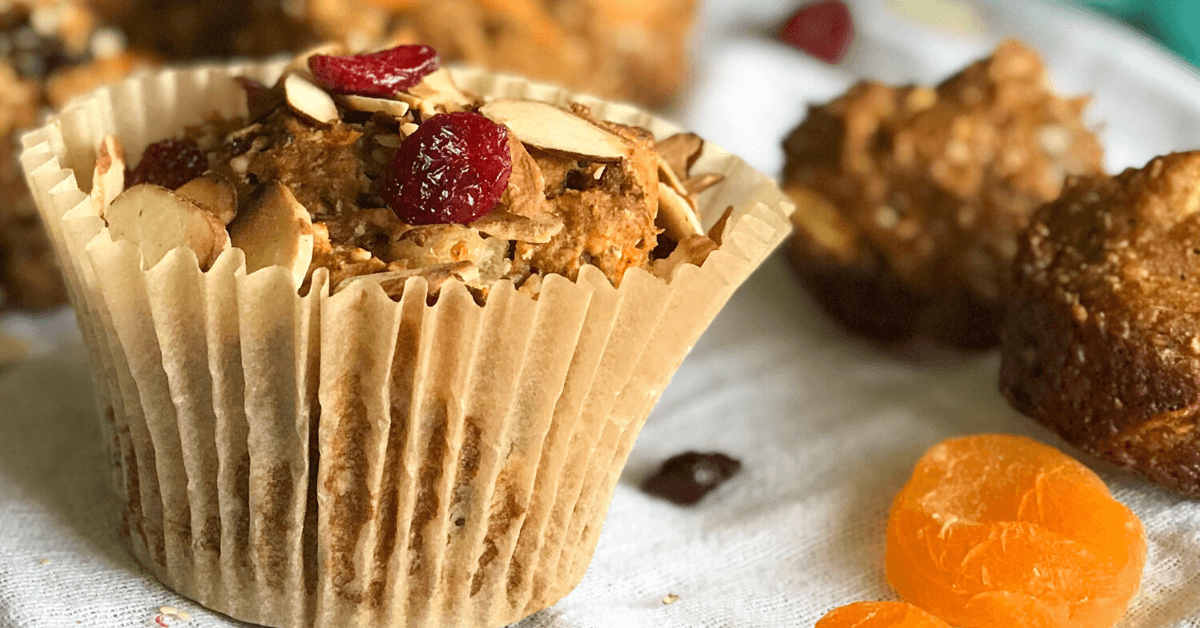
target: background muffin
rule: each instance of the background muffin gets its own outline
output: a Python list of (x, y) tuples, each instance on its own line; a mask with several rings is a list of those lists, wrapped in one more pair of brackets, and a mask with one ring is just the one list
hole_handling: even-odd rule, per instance
[(65, 289), (33, 203), (29, 197), (16, 158), (17, 136), (39, 121), (44, 108), (61, 106), (72, 96), (121, 77), (133, 69), (148, 64), (147, 57), (126, 51), (123, 37), (115, 30), (104, 27), (88, 3), (76, 0), (16, 0), (0, 7), (0, 182), (0, 307), (40, 309), (65, 303)]
[(1005, 327), (1000, 387), (1012, 406), (1058, 432), (1069, 442), (1091, 454), (1143, 474), (1160, 483), (1193, 495), (1200, 495), (1200, 437), (1196, 432), (1200, 394), (1199, 271), (1200, 247), (1200, 152), (1158, 157), (1141, 169), (1130, 169), (1116, 177), (1087, 177), (1070, 184), (1060, 199), (1040, 209), (1022, 237), (1014, 269), (1014, 290)]
[(864, 81), (833, 102), (811, 108), (807, 119), (787, 138), (784, 186), (801, 208), (793, 217), (798, 231), (788, 250), (797, 272), (824, 309), (852, 331), (883, 341), (898, 341), (922, 334), (965, 348), (987, 348), (998, 343), (1009, 264), (1016, 250), (1016, 237), (1038, 206), (1057, 197), (1068, 175), (1102, 173), (1102, 148), (1081, 118), (1088, 99), (1059, 97), (1049, 86), (1046, 70), (1035, 52), (1014, 41), (1006, 41), (988, 58), (975, 63), (936, 87), (896, 87)]
[(648, 3), (635, 0), (557, 0), (549, 3), (536, 0), (316, 0), (228, 3), (206, 3), (187, 0), (110, 0), (107, 13), (123, 28), (134, 46), (152, 50), (171, 59), (266, 55), (281, 51), (297, 51), (325, 40), (341, 40), (355, 50), (385, 43), (425, 43), (438, 49), (448, 61), (462, 61), (475, 66), (508, 71), (614, 99), (633, 101), (652, 106), (663, 105), (679, 93), (688, 76), (687, 36), (695, 16), (697, 0), (662, 0)]

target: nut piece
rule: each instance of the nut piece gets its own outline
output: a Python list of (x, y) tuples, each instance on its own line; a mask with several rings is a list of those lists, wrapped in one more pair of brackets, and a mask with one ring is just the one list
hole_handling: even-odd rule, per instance
[(347, 108), (356, 111), (371, 113), (382, 113), (398, 119), (403, 118), (409, 113), (410, 107), (409, 103), (401, 101), (386, 99), (352, 95), (342, 95), (337, 97), (337, 101)]
[(682, 182), (689, 195), (697, 195), (716, 185), (724, 180), (724, 175), (715, 173), (704, 173), (687, 179)]
[(667, 258), (656, 260), (652, 263), (652, 271), (659, 277), (671, 281), (680, 269), (688, 265), (702, 266), (711, 253), (719, 249), (719, 244), (710, 237), (702, 235), (691, 235), (679, 242), (674, 250)]
[(297, 74), (290, 74), (284, 80), (284, 89), (288, 105), (297, 113), (314, 122), (324, 125), (329, 125), (341, 118), (333, 98), (319, 87)]
[(396, 98), (418, 109), (425, 119), (439, 113), (451, 113), (461, 111), (474, 104), (475, 100), (458, 88), (448, 70), (441, 68), (427, 75), (416, 85), (409, 89), (407, 93), (397, 93)]
[(282, 75), (287, 76), (293, 74), (298, 74), (310, 82), (314, 79), (309, 64), (309, 59), (316, 55), (339, 56), (348, 54), (346, 47), (340, 43), (326, 43), (318, 45), (303, 52), (296, 56), (283, 71)]
[(703, 228), (696, 213), (688, 201), (667, 184), (659, 182), (659, 211), (655, 222), (659, 227), (664, 229), (666, 235), (677, 242), (681, 242), (691, 235), (704, 235)]
[(548, 215), (532, 218), (506, 212), (495, 210), (472, 222), (470, 226), (489, 236), (502, 239), (530, 243), (542, 244), (547, 243), (565, 227), (563, 219), (552, 215)]
[(98, 215), (102, 217), (115, 198), (124, 191), (125, 172), (126, 166), (123, 147), (118, 139), (112, 135), (107, 135), (99, 146), (90, 196), (93, 200)]
[(708, 233), (709, 238), (719, 245), (723, 245), (725, 232), (733, 215), (734, 208), (730, 205), (710, 229)]
[(675, 173), (685, 177), (690, 176), (691, 169), (701, 154), (704, 142), (702, 138), (693, 133), (679, 133), (656, 143), (656, 149), (662, 159), (667, 162)]
[(224, 226), (216, 217), (193, 202), (165, 188), (150, 184), (144, 184), (130, 188), (116, 198), (104, 213), (112, 239), (130, 241), (140, 246), (146, 268), (153, 267), (170, 251), (183, 246), (191, 248), (196, 254), (201, 269), (208, 269), (221, 252), (229, 248), (230, 242)]
[(229, 226), (229, 232), (233, 245), (245, 251), (248, 274), (270, 266), (282, 266), (290, 270), (298, 287), (303, 283), (313, 256), (314, 234), (310, 213), (295, 197), (289, 188), (278, 181), (272, 181), (263, 186), (260, 192), (243, 207)]
[(659, 175), (660, 181), (668, 185), (682, 197), (687, 200), (689, 204), (694, 206), (694, 202), (689, 198), (687, 190), (676, 174), (676, 170), (660, 154), (658, 157)]
[(411, 270), (390, 271), (350, 277), (340, 282), (334, 290), (334, 295), (341, 292), (358, 282), (378, 283), (390, 297), (402, 296), (405, 284), (410, 277), (425, 277), (427, 284), (427, 294), (436, 296), (447, 281), (455, 279), (465, 283), (470, 283), (478, 277), (478, 269), (472, 262), (462, 261), (435, 265)]
[(506, 125), (523, 143), (547, 150), (578, 156), (592, 160), (610, 162), (619, 161), (631, 153), (631, 146), (620, 137), (571, 112), (546, 103), (522, 100), (500, 99), (484, 105), (479, 112), (498, 123)]
[(227, 225), (235, 218), (237, 211), (237, 191), (235, 186), (221, 174), (215, 172), (211, 172), (189, 182), (176, 190), (176, 194), (192, 201), (218, 218), (223, 224)]

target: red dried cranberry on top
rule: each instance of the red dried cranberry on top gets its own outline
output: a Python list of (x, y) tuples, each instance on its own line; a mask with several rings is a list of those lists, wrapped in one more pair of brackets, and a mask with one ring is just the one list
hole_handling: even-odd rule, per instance
[(126, 172), (126, 188), (145, 183), (153, 184), (173, 190), (202, 175), (210, 169), (206, 155), (194, 141), (186, 139), (182, 140), (168, 139), (150, 145), (145, 151), (139, 164), (132, 170)]
[(780, 32), (780, 39), (789, 44), (802, 50), (827, 63), (834, 64), (839, 63), (849, 51), (854, 35), (853, 19), (848, 6), (841, 0), (820, 0), (802, 7), (789, 21)]
[(394, 48), (374, 53), (346, 56), (315, 55), (309, 58), (308, 64), (319, 85), (335, 93), (384, 98), (389, 98), (416, 85), (427, 75), (438, 69), (440, 62), (437, 52), (432, 47), (421, 45), (403, 45)]
[(401, 220), (414, 225), (459, 223), (469, 224), (494, 208), (499, 202), (507, 186), (512, 170), (512, 163), (506, 128), (477, 113), (460, 112), (433, 116), (423, 123), (397, 150), (381, 183), (380, 195)]

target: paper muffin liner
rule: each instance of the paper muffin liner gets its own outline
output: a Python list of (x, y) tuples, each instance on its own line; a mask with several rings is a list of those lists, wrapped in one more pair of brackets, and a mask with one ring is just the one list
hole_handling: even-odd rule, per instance
[[(290, 273), (279, 266), (247, 275), (242, 251), (231, 248), (203, 273), (191, 249), (176, 249), (147, 270), (136, 245), (113, 241), (87, 200), (97, 147), (109, 132), (121, 138), (132, 163), (150, 142), (173, 136), (210, 115), (245, 115), (244, 94), (231, 77), (251, 76), (270, 84), (284, 66), (273, 64), (199, 67), (144, 75), (78, 99), (25, 139), (22, 163), (68, 279), (70, 294), (90, 356), (125, 536), (135, 557), (167, 585), (202, 604), (236, 618), (273, 626), (502, 626), (550, 606), (580, 582), (590, 560), (620, 473), (639, 431), (673, 373), (727, 298), (787, 235), (792, 205), (769, 179), (708, 143), (695, 171), (724, 173), (727, 180), (701, 196), (702, 221), (708, 228), (729, 207), (736, 208), (720, 247), (701, 267), (685, 266), (668, 282), (640, 269), (628, 271), (618, 290), (594, 267), (584, 267), (577, 281), (550, 275), (536, 301), (501, 281), (480, 307), (461, 283), (447, 283), (433, 306), (426, 303), (424, 279), (410, 278), (398, 303), (369, 281), (331, 296), (325, 271), (318, 271), (308, 296), (299, 296)], [(662, 139), (678, 129), (643, 112), (499, 74), (457, 69), (459, 85), (484, 96), (584, 103), (599, 117), (648, 128)]]

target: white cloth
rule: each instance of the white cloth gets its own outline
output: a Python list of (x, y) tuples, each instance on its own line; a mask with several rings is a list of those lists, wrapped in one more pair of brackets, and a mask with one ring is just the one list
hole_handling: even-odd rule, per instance
[[(823, 319), (775, 257), (736, 295), (686, 361), (645, 428), (619, 486), (592, 566), (582, 585), (558, 605), (520, 624), (520, 628), (701, 627), (810, 626), (833, 606), (860, 600), (893, 599), (882, 570), (887, 507), (923, 450), (947, 436), (985, 432), (1022, 433), (1065, 447), (1049, 433), (1010, 410), (997, 391), (997, 356), (960, 356), (934, 350), (900, 358), (853, 340)], [(836, 95), (857, 75), (896, 81), (933, 81), (988, 50), (999, 34), (1017, 34), (1042, 49), (1062, 90), (1096, 92), (1093, 119), (1104, 123), (1111, 169), (1142, 163), (1156, 153), (1200, 146), (1200, 78), (1136, 36), (1064, 9), (1023, 2), (980, 9), (988, 29), (984, 36), (952, 35), (901, 17), (894, 10), (921, 4), (918, 0), (862, 0), (854, 5), (860, 37), (847, 70), (832, 69), (761, 36), (762, 26), (788, 11), (794, 0), (709, 0), (697, 47), (701, 62), (691, 96), (676, 114), (685, 124), (771, 173), (781, 166), (780, 139), (804, 114), (803, 105)], [(151, 626), (160, 606), (172, 606), (193, 616), (183, 627), (218, 628), (238, 625), (168, 591), (134, 563), (117, 541), (85, 358), (61, 315), (56, 323), (13, 318), (0, 323), (7, 331), (41, 329), (40, 347), (60, 346), (44, 356), (0, 372), (0, 628), (124, 627)], [(1143, 521), (1148, 534), (1149, 558), (1143, 586), (1121, 628), (1200, 627), (1200, 502), (1189, 502), (1107, 466), (1093, 465)], [(723, 451), (744, 461), (743, 471), (695, 507), (683, 508), (644, 495), (636, 485), (665, 458), (689, 449)]]

